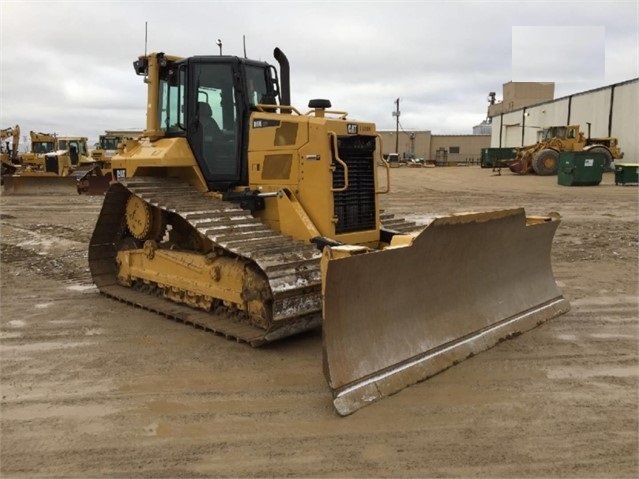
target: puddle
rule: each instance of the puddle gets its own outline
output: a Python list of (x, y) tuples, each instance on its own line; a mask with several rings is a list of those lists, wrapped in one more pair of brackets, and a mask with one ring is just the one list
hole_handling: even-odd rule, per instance
[(31, 231), (32, 239), (18, 243), (17, 246), (20, 247), (37, 250), (39, 255), (45, 255), (54, 247), (59, 247), (62, 249), (67, 250), (78, 245), (76, 242), (60, 238), (53, 238), (40, 234), (41, 233)]
[(92, 284), (85, 284), (83, 285), (73, 285), (67, 286), (66, 290), (67, 289), (72, 291), (76, 291), (80, 292), (93, 290), (97, 291), (96, 285)]
[(21, 338), (24, 334), (21, 332), (0, 331), (0, 339), (10, 339)]
[(74, 347), (89, 346), (95, 344), (95, 341), (77, 342), (52, 342), (37, 342), (25, 344), (16, 344), (18, 345), (5, 344), (2, 348), (3, 352), (15, 352), (19, 353), (26, 352), (38, 352), (49, 351), (59, 349), (76, 348)]
[(88, 329), (83, 333), (87, 336), (89, 336), (100, 335), (104, 333), (104, 330), (99, 328), (91, 328), (93, 329)]
[(51, 302), (47, 302), (49, 303), (42, 303), (36, 304), (33, 306), (37, 309), (44, 309), (49, 307), (53, 305), (55, 303)]
[(7, 323), (7, 326), (14, 328), (21, 328), (25, 327), (27, 323), (23, 320), (12, 320)]
[(576, 335), (570, 334), (560, 334), (556, 336), (557, 338), (558, 339), (568, 341), (573, 341), (577, 339)]

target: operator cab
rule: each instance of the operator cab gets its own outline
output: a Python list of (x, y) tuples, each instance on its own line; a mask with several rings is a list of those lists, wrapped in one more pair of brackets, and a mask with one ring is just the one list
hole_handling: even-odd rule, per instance
[[(231, 56), (196, 56), (176, 61), (160, 58), (158, 105), (159, 126), (165, 137), (186, 137), (210, 190), (226, 191), (234, 186), (248, 183), (248, 137), (250, 112), (258, 104), (275, 104), (280, 92), (276, 69), (267, 63)], [(136, 64), (136, 69), (139, 73), (140, 66)]]

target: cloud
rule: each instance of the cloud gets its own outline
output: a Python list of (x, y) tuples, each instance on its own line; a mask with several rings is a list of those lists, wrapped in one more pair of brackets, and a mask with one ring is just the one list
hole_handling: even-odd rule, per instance
[[(96, 138), (104, 129), (139, 128), (145, 124), (146, 87), (130, 65), (145, 49), (145, 22), (148, 27), (147, 50), (182, 55), (218, 55), (217, 38), (222, 40), (224, 54), (246, 55), (273, 63), (273, 48), (280, 47), (291, 61), (292, 103), (303, 111), (311, 98), (330, 98), (334, 109), (348, 111), (353, 118), (375, 122), (380, 129), (394, 129), (394, 100), (399, 97), (404, 128), (445, 133), (472, 133), (472, 127), (485, 118), (487, 92), (495, 90), (500, 98), (502, 84), (512, 80), (512, 26), (574, 27), (589, 26), (605, 28), (605, 79), (593, 80), (586, 75), (582, 83), (556, 81), (557, 97), (639, 76), (637, 2), (609, 1), (574, 2), (570, 1), (387, 1), (264, 2), (250, 1), (128, 1), (67, 1), (45, 2), (6, 0), (0, 3), (1, 128), (18, 123), (24, 131), (35, 130)], [(582, 59), (585, 51), (580, 43), (558, 38), (556, 42)]]

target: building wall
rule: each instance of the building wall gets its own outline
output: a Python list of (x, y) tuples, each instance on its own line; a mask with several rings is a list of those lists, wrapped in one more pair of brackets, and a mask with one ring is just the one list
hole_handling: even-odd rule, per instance
[(555, 84), (551, 82), (509, 82), (502, 85), (503, 99), (499, 102), (489, 106), (488, 111), (488, 116), (492, 117), (499, 114), (519, 109), (526, 106), (553, 100)]
[(537, 133), (541, 128), (572, 124), (579, 124), (584, 135), (588, 134), (587, 122), (591, 122), (591, 137), (613, 136), (619, 140), (619, 145), (624, 154), (624, 161), (639, 162), (639, 146), (637, 136), (639, 129), (637, 117), (637, 106), (639, 102), (639, 78), (628, 81), (565, 97), (549, 102), (542, 103), (503, 113), (492, 117), (491, 147), (516, 147), (533, 144), (537, 141)]
[(624, 153), (623, 161), (639, 163), (639, 123), (638, 116), (639, 94), (639, 81), (628, 84), (623, 84), (616, 87), (613, 94), (614, 100), (614, 106), (611, 125), (612, 136), (618, 137), (620, 147)]
[(587, 94), (576, 95), (572, 97), (569, 124), (579, 124), (583, 133), (587, 136), (588, 130), (587, 122), (591, 122), (591, 137), (607, 137), (608, 135), (609, 112), (610, 112), (611, 89), (605, 89)]
[[(412, 131), (406, 132), (400, 131), (398, 137), (396, 136), (396, 131), (378, 131), (382, 139), (382, 154), (395, 153), (396, 138), (398, 138), (398, 148), (400, 156), (413, 152), (416, 158), (426, 158), (429, 151), (431, 139), (431, 132), (427, 130), (423, 131)], [(414, 134), (414, 139), (411, 141), (411, 134)]]
[(554, 98), (554, 83), (550, 82), (508, 82), (503, 85), (503, 102), (515, 100), (537, 100), (535, 102), (551, 100)]
[[(399, 131), (399, 151), (400, 157), (411, 152), (411, 146), (414, 150), (415, 158), (421, 158), (427, 161), (436, 161), (436, 151), (441, 148), (445, 149), (449, 164), (454, 164), (461, 162), (479, 162), (481, 149), (490, 146), (491, 135), (432, 135), (430, 131), (418, 131), (406, 133)], [(382, 150), (384, 154), (395, 152), (395, 131), (378, 131), (382, 139)], [(411, 142), (410, 133), (414, 133), (414, 140)]]
[(429, 155), (424, 159), (428, 161), (436, 161), (438, 157), (437, 151), (441, 149), (446, 150), (447, 163), (451, 165), (468, 162), (473, 163), (479, 163), (482, 148), (487, 148), (490, 144), (491, 135), (432, 135)]

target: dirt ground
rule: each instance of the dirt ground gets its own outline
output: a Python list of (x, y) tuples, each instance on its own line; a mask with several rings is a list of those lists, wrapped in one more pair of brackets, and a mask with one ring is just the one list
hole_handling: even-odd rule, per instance
[(321, 367), (321, 331), (315, 331), (257, 350), (101, 296), (91, 282), (87, 264), (87, 246), (101, 203), (102, 197), (0, 196), (1, 253), (0, 378), (0, 475), (7, 478), (172, 477), (567, 477), (638, 478), (638, 299), (637, 186), (614, 186), (614, 174), (606, 173), (599, 187), (566, 187), (557, 185), (556, 177), (519, 176), (506, 172), (499, 176), (478, 167), (400, 168), (392, 170), (393, 193), (382, 197), (382, 208), (423, 222), (447, 213), (524, 206), (530, 215), (558, 212), (564, 217), (553, 243), (553, 270), (573, 310), (525, 334), (467, 360), (434, 377), (342, 419), (335, 413)]

